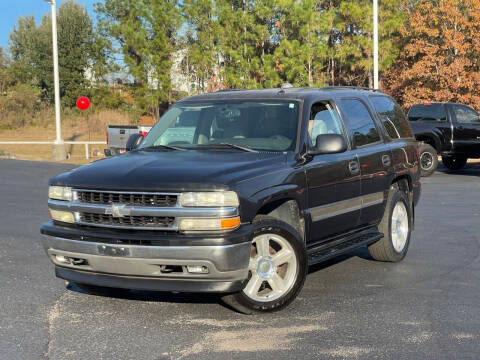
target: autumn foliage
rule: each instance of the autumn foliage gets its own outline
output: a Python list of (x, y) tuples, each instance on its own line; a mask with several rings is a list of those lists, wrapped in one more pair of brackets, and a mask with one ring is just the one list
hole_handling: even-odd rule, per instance
[(480, 0), (447, 0), (427, 1), (423, 0), (415, 7), (410, 9), (406, 8), (407, 16), (399, 38), (401, 52), (393, 67), (386, 74), (385, 87), (406, 107), (414, 103), (426, 101), (434, 101), (445, 102), (449, 101), (469, 104), (480, 110)]

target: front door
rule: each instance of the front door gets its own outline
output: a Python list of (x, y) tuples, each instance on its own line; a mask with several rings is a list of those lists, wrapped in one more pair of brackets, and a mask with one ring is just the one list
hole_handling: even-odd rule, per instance
[(378, 222), (383, 217), (385, 196), (385, 189), (389, 189), (390, 182), (393, 171), (393, 166), (391, 156), (391, 152), (384, 144), (372, 115), (364, 102), (359, 99), (351, 98), (341, 100), (341, 108), (342, 114), (345, 124), (350, 132), (350, 136), (354, 150), (359, 160), (361, 172), (361, 197), (362, 207), (359, 225), (364, 226)]
[(454, 151), (468, 154), (479, 155), (480, 153), (480, 119), (478, 114), (475, 110), (465, 105), (453, 105), (453, 112), (455, 116), (454, 129)]
[[(350, 150), (340, 154), (318, 155), (305, 166), (308, 188), (308, 212), (310, 216), (310, 229), (307, 241), (311, 243), (320, 243), (334, 236), (353, 229), (358, 226), (360, 214), (360, 167), (355, 153)], [(314, 104), (311, 108), (308, 133), (310, 146), (314, 146), (317, 136), (323, 134), (338, 134), (346, 136), (343, 125), (332, 101), (322, 101)]]

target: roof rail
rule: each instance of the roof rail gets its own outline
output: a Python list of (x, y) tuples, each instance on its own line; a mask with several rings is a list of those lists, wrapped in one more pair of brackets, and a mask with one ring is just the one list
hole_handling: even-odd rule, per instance
[(231, 89), (227, 88), (229, 89), (221, 89), (214, 91), (217, 92), (222, 92), (237, 91), (243, 91), (248, 89)]
[(363, 90), (377, 92), (382, 92), (382, 90), (378, 89), (371, 88), (367, 87), (357, 86), (326, 86), (319, 89), (322, 90)]

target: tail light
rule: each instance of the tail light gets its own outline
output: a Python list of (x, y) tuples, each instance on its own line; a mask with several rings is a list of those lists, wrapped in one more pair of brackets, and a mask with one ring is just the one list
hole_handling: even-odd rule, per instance
[(109, 137), (108, 130), (107, 128), (106, 135), (106, 142), (108, 146), (109, 141)]
[(143, 136), (144, 137), (146, 137), (149, 131), (145, 131), (139, 130), (139, 134)]

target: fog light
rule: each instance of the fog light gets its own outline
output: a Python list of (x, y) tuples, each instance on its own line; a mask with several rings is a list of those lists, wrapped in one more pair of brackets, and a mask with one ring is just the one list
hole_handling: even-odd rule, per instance
[(74, 223), (75, 221), (73, 213), (65, 211), (61, 211), (55, 210), (50, 209), (49, 211), (52, 219), (61, 222), (70, 223)]
[(62, 255), (56, 255), (55, 257), (57, 262), (64, 264), (69, 264), (71, 263), (70, 258), (66, 257)]
[(187, 269), (189, 273), (209, 273), (209, 271), (207, 267), (206, 266), (196, 265), (187, 265)]

